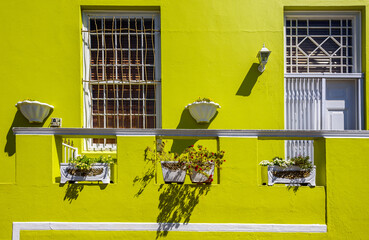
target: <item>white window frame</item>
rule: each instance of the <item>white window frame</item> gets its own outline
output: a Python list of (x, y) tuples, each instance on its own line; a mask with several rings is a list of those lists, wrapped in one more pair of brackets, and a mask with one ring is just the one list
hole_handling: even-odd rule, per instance
[[(156, 84), (156, 90), (155, 88), (156, 98), (156, 128), (161, 128), (161, 88), (161, 42), (160, 31), (161, 27), (160, 16), (160, 11), (125, 11), (115, 10), (109, 11), (87, 10), (82, 12), (82, 32), (83, 54), (83, 80), (86, 80), (90, 78), (90, 73), (89, 69), (90, 61), (90, 57), (88, 25), (89, 17), (101, 17), (105, 16), (110, 17), (154, 17), (155, 21), (155, 25), (154, 28), (159, 30), (159, 34), (155, 34), (155, 79), (159, 80)], [(91, 96), (91, 91), (87, 82), (83, 82), (83, 127), (88, 129), (92, 127)], [(84, 141), (84, 149), (87, 151), (116, 151), (116, 144), (99, 144), (93, 143), (91, 138)]]
[[(322, 78), (322, 110), (321, 114), (322, 128), (324, 129), (326, 119), (324, 110), (326, 98), (326, 81), (333, 80), (351, 80), (355, 81), (357, 110), (357, 121), (356, 125), (358, 130), (364, 129), (363, 98), (363, 82), (364, 76), (361, 72), (361, 22), (361, 11), (286, 11), (284, 15), (284, 33), (283, 37), (284, 41), (284, 79), (291, 78)], [(326, 18), (330, 19), (335, 18), (339, 19), (344, 17), (344, 18), (351, 18), (353, 29), (352, 35), (353, 39), (353, 45), (352, 47), (354, 56), (353, 57), (353, 73), (287, 73), (286, 34), (286, 22), (287, 18), (306, 19), (319, 19)], [(286, 101), (284, 101), (284, 128), (287, 129), (287, 108)], [(285, 141), (285, 158), (291, 150), (287, 148), (287, 141)], [(284, 81), (284, 94), (286, 94), (286, 81)], [(313, 147), (308, 151), (314, 155), (314, 148)], [(314, 156), (310, 156), (313, 163), (314, 161)]]
[[(286, 68), (287, 59), (286, 52), (286, 22), (287, 18), (293, 18), (305, 20), (306, 19), (323, 19), (321, 18), (337, 19), (344, 18), (353, 20), (353, 34), (352, 32), (353, 40), (353, 52), (356, 56), (353, 60), (353, 73), (361, 73), (361, 30), (361, 11), (286, 11), (284, 15), (284, 37), (283, 35), (284, 43), (284, 69), (285, 75), (291, 73), (287, 73)], [(312, 73), (315, 77), (319, 74)]]

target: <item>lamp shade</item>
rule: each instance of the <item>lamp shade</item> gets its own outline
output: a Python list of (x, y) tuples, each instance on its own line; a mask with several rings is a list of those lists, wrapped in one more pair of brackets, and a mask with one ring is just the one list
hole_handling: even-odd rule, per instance
[(260, 63), (267, 63), (269, 56), (271, 53), (271, 51), (266, 48), (265, 45), (266, 44), (264, 44), (262, 49), (260, 50), (258, 54), (258, 58)]

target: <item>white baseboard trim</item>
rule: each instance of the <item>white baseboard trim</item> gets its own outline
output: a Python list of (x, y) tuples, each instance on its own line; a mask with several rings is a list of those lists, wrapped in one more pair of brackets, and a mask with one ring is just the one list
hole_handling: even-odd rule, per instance
[(197, 232), (285, 232), (316, 233), (323, 233), (327, 232), (327, 225), (321, 224), (249, 224), (227, 223), (190, 223), (186, 224), (180, 223), (157, 223), (121, 222), (13, 222), (13, 227), (12, 240), (20, 240), (20, 230), (73, 230), (110, 231), (174, 231)]

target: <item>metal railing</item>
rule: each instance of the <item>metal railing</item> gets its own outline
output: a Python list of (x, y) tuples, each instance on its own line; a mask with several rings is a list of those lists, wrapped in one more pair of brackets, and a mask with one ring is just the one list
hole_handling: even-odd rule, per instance
[(78, 148), (73, 146), (73, 141), (72, 141), (69, 139), (64, 139), (62, 143), (63, 151), (64, 156), (63, 154), (64, 163), (70, 162), (69, 161), (70, 159), (74, 159), (78, 157), (79, 156), (78, 152)]

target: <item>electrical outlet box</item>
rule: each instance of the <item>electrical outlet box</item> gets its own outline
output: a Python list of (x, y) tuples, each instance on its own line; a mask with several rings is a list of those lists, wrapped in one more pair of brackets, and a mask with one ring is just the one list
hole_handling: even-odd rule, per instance
[(62, 125), (62, 118), (51, 118), (50, 128), (51, 127), (61, 127)]

